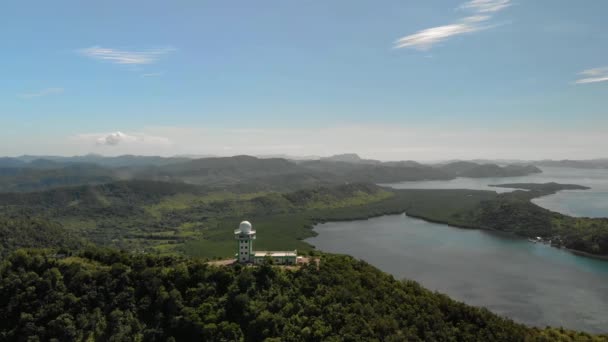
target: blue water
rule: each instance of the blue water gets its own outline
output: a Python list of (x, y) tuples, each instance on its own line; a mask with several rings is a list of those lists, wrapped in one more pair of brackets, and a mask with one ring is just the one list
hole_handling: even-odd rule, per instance
[(405, 278), (415, 280), (430, 289), (444, 293), (457, 300), (473, 305), (486, 307), (492, 311), (526, 324), (542, 327), (548, 325), (599, 333), (608, 333), (608, 262), (577, 256), (566, 251), (503, 234), (477, 230), (466, 230), (428, 222), (401, 215), (393, 215), (361, 221), (337, 222), (317, 225), (315, 229), (319, 235), (306, 241), (323, 251), (347, 254), (365, 260), (399, 279)]
[(520, 177), (474, 178), (459, 178), (447, 181), (421, 181), (386, 184), (384, 185), (400, 189), (467, 189), (490, 190), (500, 192), (513, 191), (510, 189), (489, 187), (490, 184), (513, 183), (541, 183), (552, 182), (583, 185), (592, 188), (588, 190), (575, 190), (561, 191), (556, 194), (535, 199), (533, 202), (547, 209), (569, 215), (583, 217), (608, 217), (608, 169), (582, 169), (542, 167), (543, 173)]

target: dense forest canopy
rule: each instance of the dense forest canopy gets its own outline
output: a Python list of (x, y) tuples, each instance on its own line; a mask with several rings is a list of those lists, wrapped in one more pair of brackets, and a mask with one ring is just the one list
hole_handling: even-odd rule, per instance
[(429, 291), (412, 281), (399, 281), (367, 264), (345, 256), (321, 255), (319, 267), (314, 263), (292, 270), (266, 265), (259, 267), (228, 266), (224, 267), (211, 266), (200, 260), (132, 254), (110, 250), (90, 249), (68, 257), (57, 257), (38, 250), (16, 252), (0, 263), (0, 340), (49, 341), (291, 341), (607, 341), (606, 337), (549, 328), (545, 329), (530, 328), (498, 316), (484, 309), (474, 308)]
[(26, 247), (49, 248), (61, 248), (76, 249), (84, 244), (81, 240), (70, 235), (68, 231), (58, 223), (41, 218), (32, 216), (25, 214), (14, 213), (9, 215), (0, 215), (0, 257), (4, 257), (11, 252), (17, 249)]

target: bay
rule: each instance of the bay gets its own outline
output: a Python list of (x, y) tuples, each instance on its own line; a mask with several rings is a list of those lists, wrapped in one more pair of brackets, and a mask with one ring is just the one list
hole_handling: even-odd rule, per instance
[(485, 307), (496, 313), (529, 325), (544, 327), (548, 325), (597, 333), (608, 333), (608, 262), (579, 256), (563, 250), (498, 233), (479, 230), (468, 230), (432, 223), (402, 215), (391, 215), (362, 221), (334, 222), (316, 225), (314, 229), (319, 235), (306, 241), (323, 251), (350, 255), (364, 260), (399, 279), (411, 279), (419, 282), (427, 288), (444, 293), (455, 299), (472, 305)]

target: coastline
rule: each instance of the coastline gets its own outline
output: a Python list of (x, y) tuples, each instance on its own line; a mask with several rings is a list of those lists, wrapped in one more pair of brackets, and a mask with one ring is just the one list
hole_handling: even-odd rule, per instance
[[(363, 217), (347, 219), (322, 219), (316, 218), (312, 219), (311, 234), (310, 238), (319, 235), (314, 229), (314, 225), (330, 222), (346, 222), (367, 220), (384, 216), (399, 215), (405, 215), (409, 217), (422, 220), (431, 223), (440, 224), (459, 229), (468, 229), (483, 230), (503, 234), (522, 239), (528, 239), (528, 237), (510, 232), (503, 231), (490, 228), (478, 227), (467, 225), (461, 225), (447, 222), (413, 214), (408, 214), (407, 211), (396, 211), (392, 212), (380, 213)], [(578, 256), (604, 261), (608, 261), (608, 255), (600, 255), (563, 247), (557, 247), (552, 245), (548, 245), (549, 247), (564, 250)], [(316, 249), (312, 244), (311, 246)]]
[[(490, 231), (499, 233), (523, 239), (528, 239), (528, 237), (510, 232), (507, 232), (489, 228), (477, 227), (462, 225), (451, 224), (437, 220), (429, 219), (422, 216), (408, 214), (405, 212), (404, 214), (408, 216), (413, 218), (420, 219), (427, 222), (446, 225), (452, 227), (462, 229), (474, 229)], [(608, 261), (608, 255), (599, 255), (577, 250), (564, 247), (558, 247), (548, 244), (547, 245), (552, 248), (561, 249), (569, 252), (578, 256), (585, 257), (598, 260)]]
[[(433, 226), (426, 220), (403, 212), (399, 215), (391, 215), (367, 222), (329, 224), (315, 227), (320, 237), (305, 241), (317, 246), (318, 251), (350, 255), (367, 262), (393, 275), (398, 279), (409, 278), (467, 304), (482, 307), (529, 326), (545, 326), (548, 322), (534, 321), (538, 318), (526, 316), (527, 308), (548, 313), (545, 319), (553, 319), (558, 316), (562, 324), (587, 324), (587, 322), (573, 320), (566, 314), (562, 317), (552, 313), (561, 308), (560, 300), (552, 297), (553, 293), (549, 291), (536, 295), (531, 295), (529, 290), (538, 284), (552, 288), (552, 281), (558, 281), (563, 288), (568, 284), (578, 283), (577, 287), (584, 287), (586, 283), (575, 280), (570, 281), (566, 279), (580, 279), (577, 275), (592, 273), (594, 277), (605, 277), (607, 264), (595, 261), (590, 257), (584, 259), (564, 248), (550, 249), (548, 244), (531, 243), (512, 233), (488, 229), (477, 231), (459, 231), (444, 227), (449, 225)], [(507, 281), (521, 287), (523, 295), (513, 293), (510, 286), (504, 285)], [(601, 281), (588, 286), (600, 289), (592, 293), (596, 296), (603, 296)], [(466, 272), (482, 272), (481, 278), (469, 280)], [(587, 312), (584, 306), (579, 306), (569, 312)], [(484, 264), (478, 268), (474, 263), (479, 256), (484, 256), (479, 262)], [(362, 237), (345, 238), (351, 232)], [(500, 267), (503, 260), (510, 266)], [(455, 281), (446, 280), (453, 276)], [(434, 276), (437, 272), (444, 276)]]
[[(367, 220), (376, 217), (405, 214), (409, 217), (422, 220), (428, 222), (463, 229), (476, 229), (483, 230), (504, 235), (506, 237), (511, 237), (519, 239), (536, 239), (536, 235), (527, 231), (518, 233), (517, 232), (501, 230), (491, 225), (487, 226), (468, 218), (461, 220), (459, 216), (455, 217), (437, 215), (433, 212), (428, 213), (424, 210), (421, 212), (414, 207), (409, 206), (406, 198), (403, 202), (396, 198), (398, 204), (387, 202), (383, 205), (376, 205), (374, 209), (362, 208), (362, 211), (353, 211), (345, 213), (347, 215), (336, 215), (333, 213), (318, 213), (319, 215), (311, 217), (311, 228), (318, 224), (328, 222), (343, 222), (363, 220)], [(528, 193), (515, 198), (514, 203), (525, 201), (530, 205), (532, 209), (537, 208), (543, 209), (540, 214), (550, 213), (568, 218), (568, 216), (543, 208), (532, 202), (533, 199), (553, 195), (562, 190), (554, 189), (561, 186), (587, 190), (590, 188), (572, 184), (546, 183), (514, 183), (505, 185), (517, 185), (526, 188), (530, 188)], [(575, 255), (603, 261), (608, 261), (608, 254), (593, 254), (588, 247), (583, 250), (574, 249), (563, 246), (553, 245), (546, 241), (537, 241), (558, 249), (563, 249)], [(312, 228), (311, 231), (311, 235), (316, 237), (317, 234)], [(505, 195), (500, 195), (493, 192), (499, 198)], [(501, 187), (501, 184), (492, 186)], [(408, 191), (406, 189), (395, 191)], [(432, 205), (440, 205), (440, 203)]]
[[(578, 256), (586, 257), (598, 260), (607, 261), (608, 261), (608, 255), (599, 255), (581, 251), (576, 250), (563, 247), (564, 248), (560, 248)], [(556, 248), (557, 247), (551, 246), (552, 247)]]

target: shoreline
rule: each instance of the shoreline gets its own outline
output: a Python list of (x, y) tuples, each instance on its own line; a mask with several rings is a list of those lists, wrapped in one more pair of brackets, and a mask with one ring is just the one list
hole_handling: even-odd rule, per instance
[(607, 261), (608, 261), (608, 255), (599, 255), (577, 250), (567, 248), (563, 247), (564, 248), (558, 248), (569, 252), (578, 256), (580, 256), (598, 260)]
[[(351, 250), (340, 248), (336, 249), (332, 249), (332, 244), (327, 244), (328, 249), (314, 248), (319, 252), (332, 254), (349, 255), (356, 259), (365, 261), (387, 273), (392, 274), (397, 279), (402, 279), (402, 277), (419, 282), (426, 288), (430, 288), (429, 285), (415, 275), (417, 271), (413, 270), (414, 274), (410, 274), (400, 269), (400, 265), (392, 266), (386, 266), (381, 262), (375, 263), (373, 258), (371, 259), (367, 259), (364, 254), (357, 254), (357, 250)], [(393, 219), (388, 220), (396, 225), (395, 231), (402, 230), (409, 224), (413, 224), (415, 227), (415, 223), (409, 223), (408, 219), (411, 218), (417, 220), (421, 220), (426, 222), (439, 224), (453, 228), (466, 229), (476, 229), (493, 233), (498, 233), (496, 238), (501, 238), (500, 234), (505, 236), (503, 238), (508, 240), (510, 236), (519, 240), (524, 238), (522, 236), (511, 233), (493, 229), (473, 228), (462, 226), (458, 226), (446, 224), (432, 220), (425, 219), (414, 215), (408, 215), (407, 212), (403, 212), (393, 215), (381, 215), (380, 217), (389, 216), (387, 217), (394, 216)], [(537, 323), (529, 321), (525, 317), (513, 316), (513, 312), (499, 312), (495, 307), (491, 308), (492, 303), (487, 302), (476, 303), (472, 302), (471, 298), (459, 297), (460, 294), (456, 294), (444, 289), (440, 290), (434, 290), (460, 302), (489, 310), (501, 316), (527, 326), (539, 328), (550, 323)], [(601, 259), (602, 256), (586, 255), (575, 250), (571, 250), (566, 248), (562, 248), (551, 246), (547, 244), (542, 244), (548, 247), (553, 247), (557, 249), (563, 249), (566, 254), (562, 254), (562, 258), (570, 258), (578, 256), (587, 257), (590, 259)], [(345, 234), (349, 231), (348, 226), (344, 226), (336, 230)], [(604, 331), (590, 330), (585, 330), (591, 334), (604, 334)], [(432, 230), (436, 229), (440, 229), (440, 227), (427, 226), (421, 226), (421, 229), (428, 229)], [(544, 249), (539, 246), (532, 246), (536, 243), (532, 243), (525, 248), (538, 249)], [(320, 231), (316, 231), (314, 232), (323, 236), (324, 229), (322, 227)], [(561, 271), (562, 266), (557, 266), (558, 269), (555, 271), (558, 275)], [(542, 254), (535, 257), (546, 258), (542, 256), (548, 252), (539, 252)], [(443, 234), (439, 235), (435, 235), (438, 239), (439, 242)], [(348, 221), (337, 221), (343, 223), (354, 221), (350, 220)], [(605, 264), (597, 264), (603, 269)], [(454, 232), (447, 235), (451, 236), (453, 234), (460, 234), (453, 231)], [(550, 262), (554, 262), (553, 257), (547, 261)], [(365, 229), (365, 223), (359, 225)], [(312, 240), (310, 243), (307, 238), (305, 242), (312, 244)], [(412, 260), (414, 262), (417, 260), (415, 256)], [(352, 244), (360, 247), (356, 242)], [(380, 260), (380, 258), (376, 257), (376, 261)], [(579, 262), (584, 261), (585, 260), (581, 258)], [(367, 239), (361, 241), (372, 241)], [(404, 256), (401, 260), (406, 260)], [(527, 259), (523, 259), (524, 264)], [(359, 227), (354, 230), (358, 231)], [(561, 322), (562, 326), (565, 322)], [(608, 260), (608, 256), (607, 258), (603, 260)], [(521, 241), (518, 244), (525, 241)], [(491, 250), (487, 250), (491, 253)], [(440, 259), (438, 262), (441, 263)], [(371, 225), (375, 223), (370, 223)]]
[[(430, 223), (441, 224), (455, 228), (462, 229), (473, 229), (489, 231), (507, 235), (523, 239), (530, 239), (528, 237), (510, 232), (507, 232), (489, 228), (475, 227), (445, 223), (438, 220), (429, 219), (421, 216), (407, 214), (407, 212), (403, 212), (406, 216), (425, 221)], [(592, 259), (600, 260), (604, 261), (608, 261), (608, 255), (599, 255), (577, 250), (564, 247), (558, 247), (548, 244), (544, 244), (550, 247), (566, 251), (575, 255)]]
[[(522, 239), (528, 239), (529, 237), (499, 230), (488, 228), (454, 224), (413, 214), (408, 214), (407, 211), (402, 211), (398, 212), (392, 212), (382, 213), (365, 217), (348, 219), (338, 219), (334, 220), (330, 219), (313, 219), (312, 227), (310, 227), (314, 237), (319, 234), (313, 229), (317, 224), (321, 224), (331, 222), (341, 222), (362, 221), (385, 216), (401, 215), (405, 215), (412, 218), (422, 220), (426, 222), (445, 225), (454, 228), (472, 230), (470, 229), (480, 230), (503, 234)], [(551, 245), (546, 245), (552, 248), (563, 250), (575, 255), (592, 259), (604, 261), (608, 261), (608, 255), (600, 255), (563, 247), (558, 247)], [(316, 249), (316, 247), (305, 241), (307, 238), (302, 240)]]

